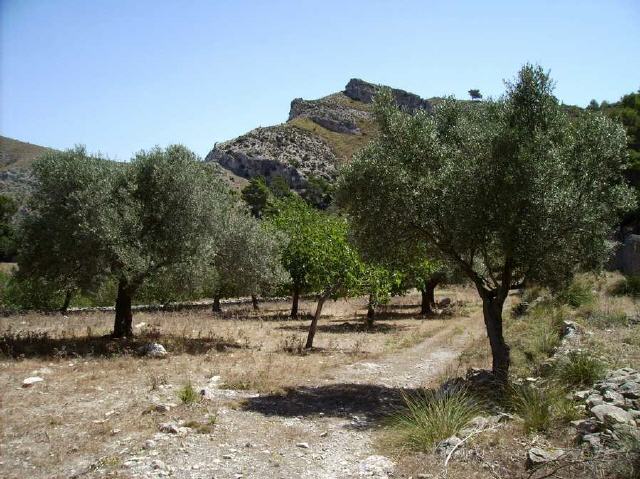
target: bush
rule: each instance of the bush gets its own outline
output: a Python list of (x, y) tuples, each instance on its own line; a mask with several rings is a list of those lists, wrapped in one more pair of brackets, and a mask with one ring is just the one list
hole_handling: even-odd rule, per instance
[(556, 297), (557, 301), (575, 308), (594, 302), (594, 296), (591, 283), (583, 278), (576, 278), (566, 287), (564, 289), (557, 293)]
[(193, 386), (189, 380), (178, 392), (178, 397), (183, 404), (191, 405), (199, 400), (199, 394)]
[(428, 390), (424, 390), (417, 393), (404, 395), (405, 409), (393, 416), (392, 423), (403, 445), (419, 451), (429, 451), (441, 441), (457, 433), (482, 411), (481, 404), (463, 389), (433, 392)]
[(581, 351), (572, 351), (564, 358), (557, 363), (552, 374), (562, 385), (575, 386), (590, 386), (595, 382), (603, 377), (606, 369), (605, 364), (600, 360), (591, 356), (589, 353)]

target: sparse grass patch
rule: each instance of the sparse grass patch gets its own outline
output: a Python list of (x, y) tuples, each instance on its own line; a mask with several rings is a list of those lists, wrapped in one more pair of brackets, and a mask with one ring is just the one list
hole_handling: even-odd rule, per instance
[(185, 423), (184, 426), (192, 429), (201, 434), (209, 434), (213, 432), (215, 424), (215, 420), (212, 422), (209, 421), (205, 422), (194, 420), (190, 420)]
[(561, 336), (564, 320), (569, 316), (566, 308), (556, 306), (550, 302), (541, 302), (529, 310), (526, 316), (521, 319), (509, 318), (505, 321), (505, 335), (511, 347), (513, 369), (516, 374), (522, 376), (531, 375), (543, 361), (553, 354), (561, 342)]
[(629, 325), (630, 320), (626, 313), (619, 311), (596, 310), (590, 313), (585, 319), (588, 324), (601, 329), (612, 327), (621, 327)]
[(475, 417), (481, 414), (482, 408), (478, 401), (467, 391), (463, 389), (436, 392), (425, 390), (412, 394), (404, 394), (404, 400), (405, 408), (391, 418), (392, 428), (396, 435), (395, 441), (402, 447), (407, 447), (413, 450), (426, 452), (430, 451), (441, 441), (457, 433), (468, 424)]
[(179, 390), (177, 394), (179, 400), (184, 404), (189, 405), (193, 404), (199, 400), (200, 396), (197, 390), (192, 385), (191, 381), (186, 382)]

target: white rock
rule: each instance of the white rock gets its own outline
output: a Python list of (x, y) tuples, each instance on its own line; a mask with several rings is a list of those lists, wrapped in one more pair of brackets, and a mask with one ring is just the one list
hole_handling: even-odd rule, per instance
[(139, 353), (146, 356), (154, 358), (161, 358), (166, 357), (168, 353), (165, 348), (161, 344), (157, 343), (148, 343), (148, 344), (141, 346), (138, 350)]
[(300, 448), (309, 449), (309, 444), (305, 442), (300, 442), (302, 443), (297, 443), (296, 446)]
[(23, 380), (22, 385), (23, 388), (27, 388), (33, 386), (33, 385), (44, 381), (44, 379), (38, 376), (33, 376), (27, 378)]

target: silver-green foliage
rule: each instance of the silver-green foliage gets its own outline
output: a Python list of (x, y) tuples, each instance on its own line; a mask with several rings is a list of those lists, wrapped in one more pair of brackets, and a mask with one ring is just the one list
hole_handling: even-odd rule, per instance
[[(119, 300), (116, 304), (116, 334), (130, 334), (130, 301), (143, 283), (154, 276), (174, 277), (178, 279), (187, 275), (198, 275), (209, 263), (218, 246), (220, 234), (224, 227), (220, 220), (231, 207), (233, 200), (227, 188), (213, 170), (198, 160), (196, 155), (179, 144), (164, 149), (156, 148), (138, 153), (130, 163), (117, 163), (87, 154), (84, 148), (50, 153), (34, 164), (34, 192), (28, 204), (29, 212), (22, 225), (20, 272), (27, 277), (42, 278), (58, 285), (63, 290), (92, 291), (109, 278), (117, 280)], [(118, 304), (121, 304), (128, 323), (118, 330)]]
[(282, 284), (288, 281), (288, 275), (281, 263), (281, 251), (286, 246), (287, 240), (286, 236), (277, 230), (270, 224), (259, 220), (251, 216), (245, 208), (238, 206), (229, 210), (224, 222), (224, 229), (221, 233), (218, 248), (213, 260), (213, 275), (211, 287), (215, 296), (224, 297), (235, 295), (263, 295), (272, 292), (277, 285)]
[(375, 106), (380, 136), (346, 168), (340, 182), (339, 199), (351, 215), (357, 228), (368, 236), (387, 234), (423, 240), (473, 281), (485, 304), (485, 312), (494, 359), (494, 370), (504, 376), (508, 368), (508, 349), (502, 336), (501, 311), (509, 290), (529, 279), (544, 284), (558, 284), (567, 280), (578, 267), (594, 267), (602, 263), (609, 251), (607, 239), (620, 214), (632, 205), (630, 191), (621, 178), (626, 165), (626, 139), (623, 127), (599, 114), (585, 113), (570, 118), (552, 94), (553, 83), (540, 67), (526, 65), (501, 99), (472, 104), (446, 100), (431, 114), (422, 111), (412, 115), (397, 109), (389, 92), (380, 94)]

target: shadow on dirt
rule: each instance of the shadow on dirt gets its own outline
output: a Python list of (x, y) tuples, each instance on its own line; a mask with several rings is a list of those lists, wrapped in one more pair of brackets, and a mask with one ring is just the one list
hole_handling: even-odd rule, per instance
[(214, 336), (204, 336), (193, 338), (177, 335), (141, 334), (132, 338), (115, 339), (108, 336), (68, 336), (60, 338), (50, 336), (45, 332), (27, 332), (14, 334), (8, 333), (0, 336), (0, 358), (32, 358), (107, 357), (138, 354), (138, 350), (143, 346), (156, 341), (160, 342), (169, 352), (198, 355), (207, 353), (212, 350), (221, 352), (225, 350), (243, 348), (242, 344)]
[[(367, 326), (364, 322), (350, 322), (344, 321), (339, 323), (319, 324), (316, 329), (320, 332), (340, 334), (341, 333), (355, 333), (359, 332), (364, 333), (383, 333), (383, 334), (401, 331), (408, 329), (408, 326), (383, 324), (379, 324), (375, 323), (371, 326)], [(307, 323), (299, 325), (291, 325), (281, 326), (277, 329), (286, 331), (305, 332), (309, 330), (309, 325)]]
[(388, 387), (380, 385), (365, 384), (340, 383), (316, 387), (309, 387), (305, 386), (288, 388), (281, 394), (266, 395), (247, 399), (241, 407), (245, 410), (257, 412), (269, 416), (298, 417), (314, 416), (351, 417), (360, 415), (364, 416), (353, 420), (352, 424), (357, 427), (366, 427), (389, 416), (403, 407), (403, 394), (410, 394), (415, 393), (416, 389), (407, 389)]

